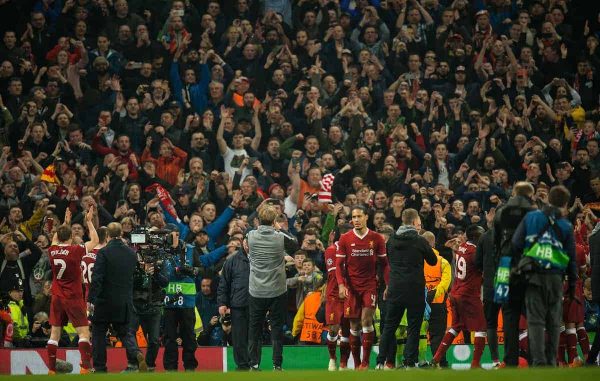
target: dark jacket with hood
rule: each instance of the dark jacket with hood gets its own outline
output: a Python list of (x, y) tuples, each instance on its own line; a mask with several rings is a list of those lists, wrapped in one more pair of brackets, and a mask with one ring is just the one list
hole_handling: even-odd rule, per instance
[(421, 237), (413, 226), (409, 226), (403, 225), (397, 230), (396, 234), (391, 237), (387, 243), (387, 253), (390, 269), (390, 278), (388, 286), (388, 296), (387, 300), (397, 303), (401, 303), (405, 305), (416, 305), (424, 303), (424, 291), (425, 287), (424, 268), (424, 261), (433, 266), (437, 263), (437, 258), (431, 247), (425, 238)]

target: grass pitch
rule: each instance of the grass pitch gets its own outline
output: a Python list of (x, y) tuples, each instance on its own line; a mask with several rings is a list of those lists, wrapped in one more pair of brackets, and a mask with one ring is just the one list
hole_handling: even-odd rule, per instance
[[(120, 374), (95, 374), (87, 376), (68, 375), (46, 376), (24, 376), (28, 380), (34, 381), (43, 380), (59, 380), (68, 379), (72, 381), (76, 378), (84, 377), (99, 381), (165, 381), (169, 380), (186, 381), (190, 380), (215, 381), (271, 381), (284, 379), (288, 381), (394, 381), (400, 380), (405, 381), (513, 381), (539, 381), (562, 380), (575, 381), (582, 380), (589, 381), (600, 380), (600, 366), (574, 369), (514, 369), (462, 371), (450, 370), (415, 370), (377, 371), (359, 372), (355, 371), (339, 372), (315, 371), (293, 371), (275, 372), (267, 371), (247, 373), (236, 372), (222, 373), (213, 372), (175, 373), (150, 373), (142, 374), (138, 373)], [(0, 380), (14, 379), (19, 376), (1, 376)]]

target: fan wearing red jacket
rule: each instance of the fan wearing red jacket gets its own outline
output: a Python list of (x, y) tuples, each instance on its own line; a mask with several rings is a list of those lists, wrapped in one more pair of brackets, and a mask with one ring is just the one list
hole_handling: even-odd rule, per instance
[[(351, 211), (353, 230), (342, 235), (338, 243), (338, 251), (336, 255), (336, 278), (339, 290), (339, 298), (344, 300), (344, 316), (350, 320), (350, 346), (355, 365), (355, 369), (364, 370), (368, 369), (370, 356), (375, 336), (373, 324), (373, 318), (377, 301), (377, 261), (382, 265), (386, 286), (389, 278), (389, 265), (387, 259), (385, 240), (381, 235), (367, 228), (368, 214), (366, 208), (362, 206), (354, 206)], [(360, 356), (361, 348), (361, 340), (359, 333), (359, 326), (362, 326), (362, 346), (364, 357), (361, 362)]]
[[(52, 289), (52, 296), (49, 320), (51, 331), (47, 346), (49, 366), (49, 374), (56, 374), (56, 354), (62, 328), (69, 321), (75, 326), (79, 339), (78, 344), (81, 357), (81, 365), (80, 374), (88, 374), (91, 367), (91, 356), (90, 335), (86, 304), (83, 297), (81, 262), (86, 253), (84, 245), (72, 245), (71, 228), (67, 223), (58, 227), (48, 251), (53, 276)], [(94, 207), (90, 207), (85, 217), (91, 241), (95, 246), (98, 242), (97, 234), (93, 224)]]
[(336, 276), (336, 255), (338, 251), (338, 243), (340, 236), (351, 229), (350, 225), (339, 226), (335, 234), (334, 243), (325, 250), (325, 262), (327, 274), (326, 316), (326, 323), (329, 328), (327, 342), (330, 358), (328, 370), (333, 371), (337, 370), (337, 363), (336, 350), (339, 330), (341, 325), (340, 348), (340, 364), (339, 368), (343, 370), (347, 368), (347, 362), (350, 354), (349, 333), (349, 325), (348, 321), (344, 316), (344, 300), (339, 298), (339, 293), (338, 284)]
[(455, 267), (454, 282), (451, 293), (452, 315), (452, 326), (448, 330), (436, 352), (433, 361), (433, 366), (437, 365), (455, 338), (462, 329), (475, 333), (475, 346), (473, 358), (471, 364), (471, 368), (481, 368), (480, 361), (485, 346), (486, 336), (486, 323), (481, 296), (481, 288), (483, 280), (482, 272), (477, 267), (475, 262), (476, 244), (485, 230), (479, 225), (471, 225), (466, 230), (466, 242), (462, 243), (454, 252), (455, 260)]

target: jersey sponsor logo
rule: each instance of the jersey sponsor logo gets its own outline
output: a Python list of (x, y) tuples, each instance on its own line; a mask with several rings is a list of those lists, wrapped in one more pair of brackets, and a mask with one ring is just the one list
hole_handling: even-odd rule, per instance
[(351, 256), (353, 257), (372, 256), (374, 252), (374, 250), (372, 249), (353, 249), (351, 252)]

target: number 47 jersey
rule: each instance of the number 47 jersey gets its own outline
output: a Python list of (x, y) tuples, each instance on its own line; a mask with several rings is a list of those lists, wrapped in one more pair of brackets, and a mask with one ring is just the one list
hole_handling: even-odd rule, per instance
[(483, 280), (481, 271), (476, 266), (475, 260), (476, 252), (476, 245), (470, 242), (465, 242), (454, 252), (455, 260), (455, 272), (454, 281), (452, 289), (452, 295), (456, 297), (470, 297), (480, 299), (482, 282)]
[(47, 248), (53, 276), (52, 291), (53, 298), (71, 299), (78, 300), (83, 300), (82, 277), (82, 259), (86, 253), (85, 247), (81, 245), (54, 245)]

